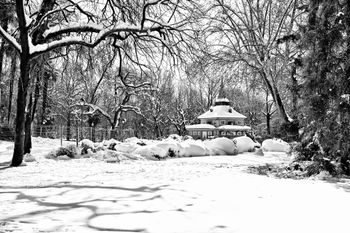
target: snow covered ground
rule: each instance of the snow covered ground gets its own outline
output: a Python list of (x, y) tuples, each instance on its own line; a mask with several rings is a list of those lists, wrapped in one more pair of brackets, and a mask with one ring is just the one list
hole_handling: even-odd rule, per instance
[[(349, 232), (348, 213), (350, 206), (350, 183), (346, 178), (333, 183), (314, 179), (296, 180), (254, 175), (247, 172), (247, 167), (251, 165), (263, 165), (267, 163), (287, 163), (290, 159), (285, 153), (265, 152), (265, 156), (259, 156), (252, 153), (245, 153), (234, 156), (213, 156), (169, 159), (160, 161), (138, 160), (123, 161), (119, 163), (110, 163), (92, 158), (85, 158), (69, 160), (58, 160), (46, 159), (42, 156), (61, 144), (58, 140), (44, 139), (34, 139), (33, 154), (37, 160), (24, 166), (15, 168), (0, 167), (0, 232), (87, 232), (106, 231), (117, 232), (186, 233), (279, 232), (319, 232)], [(0, 141), (0, 164), (10, 160), (13, 143)]]

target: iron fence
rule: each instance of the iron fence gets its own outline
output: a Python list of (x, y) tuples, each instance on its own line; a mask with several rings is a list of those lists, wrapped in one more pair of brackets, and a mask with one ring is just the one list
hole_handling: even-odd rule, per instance
[[(134, 129), (118, 129), (112, 130), (104, 128), (91, 127), (87, 127), (73, 126), (69, 127), (61, 125), (37, 125), (32, 128), (32, 137), (41, 137), (46, 138), (59, 139), (73, 141), (79, 141), (83, 139), (88, 139), (94, 142), (99, 142), (113, 138), (117, 140), (123, 140), (130, 137), (134, 136)], [(7, 125), (0, 125), (0, 137), (8, 140), (13, 140), (14, 132), (14, 127)]]

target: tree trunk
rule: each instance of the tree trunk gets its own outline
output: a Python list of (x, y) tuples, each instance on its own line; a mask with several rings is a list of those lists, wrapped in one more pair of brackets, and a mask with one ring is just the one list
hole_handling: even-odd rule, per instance
[(32, 121), (31, 119), (32, 111), (35, 111), (31, 108), (33, 108), (33, 101), (32, 94), (30, 94), (29, 97), (29, 101), (27, 109), (25, 125), (25, 131), (24, 148), (24, 154), (32, 152), (31, 151), (32, 146), (31, 137), (31, 125)]
[(266, 116), (266, 126), (267, 134), (270, 135), (271, 133), (271, 128), (270, 123), (271, 117), (270, 113), (267, 113)]
[[(5, 41), (2, 37), (0, 51), (0, 83), (3, 81), (2, 75), (3, 65), (3, 59), (5, 55)], [(1, 25), (6, 32), (8, 29), (8, 20), (6, 16), (5, 19), (2, 19)], [(2, 103), (2, 86), (0, 85), (0, 106)]]
[(67, 123), (66, 136), (66, 140), (67, 140), (69, 141), (71, 137), (71, 128), (70, 130), (71, 126), (71, 113), (69, 110), (67, 117)]
[(29, 57), (28, 53), (21, 53), (20, 60), (20, 77), (18, 81), (17, 105), (15, 124), (15, 130), (14, 151), (11, 166), (20, 166), (23, 160), (24, 150), (24, 142), (25, 114), (26, 102), (29, 80)]
[(35, 86), (34, 95), (34, 103), (33, 100), (32, 92), (29, 96), (29, 101), (27, 109), (25, 125), (25, 131), (24, 150), (24, 154), (32, 152), (31, 151), (32, 146), (31, 133), (31, 128), (34, 117), (36, 110), (36, 106), (38, 101), (39, 95), (40, 81), (40, 77), (41, 76), (37, 75)]
[(260, 74), (262, 77), (266, 86), (271, 94), (276, 105), (281, 118), (284, 124), (285, 123), (290, 123), (290, 121), (285, 109), (281, 98), (278, 91), (277, 87), (275, 83), (271, 84), (265, 72), (264, 71), (260, 71)]
[(31, 118), (31, 122), (33, 122), (37, 108), (37, 104), (40, 96), (40, 75), (37, 75), (35, 83), (34, 96), (34, 101), (32, 107)]
[(292, 111), (291, 109), (292, 117), (293, 119), (297, 119), (298, 113), (298, 83), (296, 77), (295, 78), (296, 72), (296, 65), (293, 64), (291, 68), (291, 74), (292, 84), (291, 88), (292, 98)]
[(10, 80), (9, 89), (9, 93), (8, 110), (8, 117), (7, 115), (8, 120), (8, 124), (10, 123), (12, 107), (13, 89), (15, 79), (16, 75), (17, 65), (17, 55), (15, 55), (12, 57), (11, 68)]
[[(3, 59), (5, 51), (5, 43), (4, 39), (2, 39), (0, 47), (0, 83), (1, 83), (3, 78), (2, 77), (3, 63)], [(2, 85), (0, 85), (0, 104), (1, 106), (2, 98)]]
[(49, 78), (49, 74), (46, 72), (44, 72), (43, 79), (43, 89), (42, 106), (41, 123), (42, 124), (43, 124), (46, 118), (46, 114), (47, 102), (48, 98), (47, 97), (48, 84)]

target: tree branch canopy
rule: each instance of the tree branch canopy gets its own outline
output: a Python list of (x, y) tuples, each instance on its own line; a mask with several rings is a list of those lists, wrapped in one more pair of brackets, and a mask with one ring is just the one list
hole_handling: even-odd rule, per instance
[[(162, 0), (136, 1), (119, 0), (118, 4), (103, 0), (81, 2), (71, 1), (43, 0), (40, 5), (35, 1), (16, 1), (17, 14), (22, 16), (17, 19), (22, 21), (13, 25), (21, 25), (19, 29), (12, 27), (6, 31), (0, 25), (0, 35), (13, 47), (19, 52), (22, 52), (23, 48), (29, 48), (29, 54), (31, 58), (53, 50), (59, 48), (71, 45), (80, 45), (90, 47), (94, 47), (108, 38), (112, 37), (120, 41), (130, 40), (128, 35), (132, 35), (132, 39), (136, 40), (140, 37), (150, 37), (150, 41), (155, 41), (163, 46), (165, 42), (166, 35), (174, 31), (180, 30), (183, 25), (183, 17), (179, 16), (178, 21), (172, 20), (174, 10), (181, 1)], [(24, 26), (28, 38), (27, 40), (19, 36), (18, 32), (24, 30)]]

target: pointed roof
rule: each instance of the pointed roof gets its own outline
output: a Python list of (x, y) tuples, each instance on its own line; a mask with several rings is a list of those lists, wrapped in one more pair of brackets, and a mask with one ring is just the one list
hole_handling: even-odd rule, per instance
[(227, 119), (228, 118), (236, 119), (238, 118), (243, 119), (247, 117), (243, 115), (234, 110), (231, 106), (227, 105), (217, 105), (211, 107), (210, 110), (199, 116), (198, 119), (204, 119), (219, 118), (223, 119), (223, 118)]

